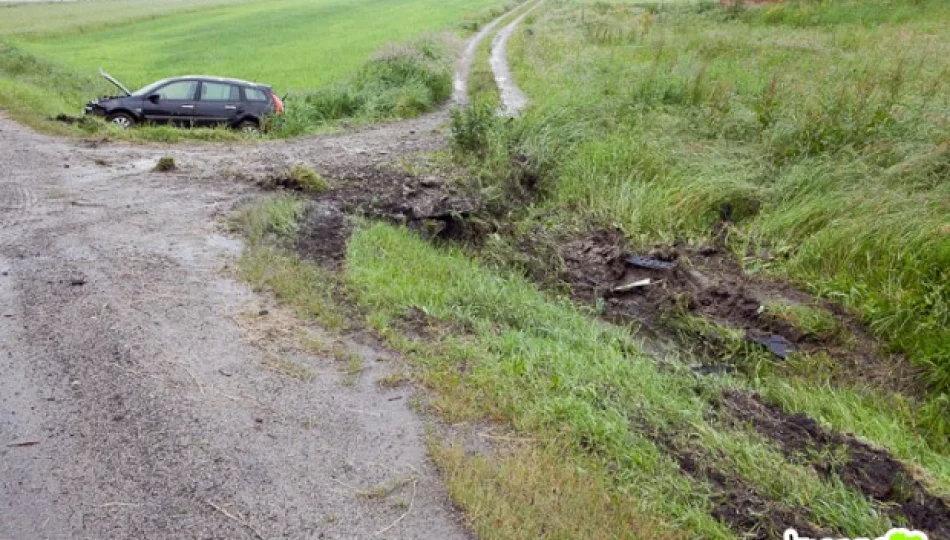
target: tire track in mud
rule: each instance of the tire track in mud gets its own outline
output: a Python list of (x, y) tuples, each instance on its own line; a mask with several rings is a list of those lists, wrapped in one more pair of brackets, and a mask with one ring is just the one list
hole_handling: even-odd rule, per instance
[[(346, 215), (355, 214), (406, 225), (432, 240), (471, 242), (493, 231), (491, 222), (481, 220), (487, 211), (452, 185), (430, 178), (419, 178), (407, 172), (366, 168), (320, 171), (334, 180), (335, 189), (311, 197), (312, 205), (301, 227), (302, 234), (296, 249), (305, 257), (330, 270), (339, 270), (345, 257)], [(849, 435), (824, 430), (813, 420), (803, 415), (793, 415), (765, 402), (756, 394), (735, 392), (711, 401), (724, 415), (715, 419), (735, 428), (732, 423), (751, 424), (782, 451), (791, 463), (801, 462), (800, 450), (806, 446), (819, 451), (845, 447), (852, 457), (843, 470), (831, 469), (816, 461), (804, 462), (826, 478), (837, 477), (886, 511), (897, 522), (907, 522), (915, 528), (943, 537), (949, 531), (947, 505), (914, 478), (909, 468), (886, 451), (873, 448)], [(787, 526), (812, 537), (836, 535), (836, 531), (821, 529), (834, 524), (815, 525), (810, 510), (780, 502), (736, 474), (717, 465), (717, 457), (704, 449), (681, 445), (671, 434), (655, 436), (655, 441), (662, 450), (678, 462), (684, 473), (697, 481), (709, 484), (714, 492), (712, 514), (746, 537), (765, 540), (779, 536)], [(617, 262), (623, 260), (621, 245), (607, 241), (612, 248), (594, 258)], [(608, 263), (602, 261), (604, 274), (601, 285), (622, 281)], [(630, 320), (632, 315), (616, 313), (619, 323)], [(577, 282), (590, 277), (590, 273), (577, 271)], [(782, 434), (798, 437), (803, 425), (807, 437), (787, 439)]]
[(950, 538), (950, 509), (947, 502), (930, 493), (905, 465), (884, 450), (873, 447), (851, 436), (825, 430), (813, 419), (801, 413), (791, 414), (756, 395), (735, 391), (728, 391), (714, 404), (725, 417), (724, 421), (752, 425), (757, 432), (772, 441), (789, 460), (809, 464), (820, 475), (826, 478), (838, 478), (841, 482), (883, 505), (890, 516), (905, 520), (912, 528), (924, 531), (934, 538)]
[(542, 4), (544, 0), (538, 0), (535, 4), (526, 10), (514, 20), (503, 28), (493, 39), (490, 60), (491, 66), (500, 95), (502, 103), (503, 115), (510, 117), (517, 117), (528, 104), (528, 97), (517, 85), (511, 72), (507, 59), (507, 44), (511, 36), (525, 18)]

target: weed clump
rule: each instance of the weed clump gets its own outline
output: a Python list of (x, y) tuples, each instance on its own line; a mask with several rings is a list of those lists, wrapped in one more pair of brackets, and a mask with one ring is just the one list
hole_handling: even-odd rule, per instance
[(275, 238), (279, 240), (294, 239), (299, 229), (299, 222), (305, 211), (306, 203), (298, 198), (287, 195), (278, 195), (259, 205), (246, 207), (239, 211), (232, 220), (233, 227), (244, 235), (252, 246), (259, 246), (266, 238)]
[(165, 156), (160, 158), (156, 164), (153, 169), (156, 172), (169, 172), (177, 170), (177, 166), (175, 161), (173, 157)]
[(499, 119), (492, 105), (486, 101), (478, 101), (468, 107), (452, 109), (451, 118), (451, 142), (454, 149), (460, 153), (465, 153), (483, 156), (488, 152), (492, 135), (499, 123)]
[(288, 177), (297, 185), (300, 190), (316, 194), (324, 192), (330, 189), (330, 183), (321, 175), (309, 167), (305, 166), (295, 166), (289, 170)]

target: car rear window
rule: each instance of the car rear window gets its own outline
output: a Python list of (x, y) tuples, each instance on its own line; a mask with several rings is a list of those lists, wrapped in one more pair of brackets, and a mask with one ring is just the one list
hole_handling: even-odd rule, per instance
[(197, 85), (197, 81), (177, 81), (169, 84), (161, 88), (156, 91), (162, 99), (173, 100), (190, 100), (194, 99)]
[(222, 83), (203, 82), (202, 85), (200, 100), (205, 101), (238, 101), (240, 100), (238, 87), (230, 84)]
[(252, 88), (244, 87), (245, 94), (247, 101), (256, 102), (264, 102), (268, 101), (266, 94), (261, 90), (256, 88)]

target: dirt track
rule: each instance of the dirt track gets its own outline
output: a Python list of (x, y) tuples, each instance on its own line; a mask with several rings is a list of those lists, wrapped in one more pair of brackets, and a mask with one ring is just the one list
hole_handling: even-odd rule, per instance
[[(280, 312), (222, 272), (242, 246), (221, 234), (215, 218), (252, 193), (245, 184), (213, 179), (236, 160), (226, 148), (210, 147), (190, 152), (111, 146), (92, 149), (35, 134), (6, 120), (0, 120), (0, 309), (0, 538), (255, 538), (371, 538), (406, 511), (393, 502), (414, 500), (411, 514), (380, 538), (461, 538), (465, 535), (425, 459), (421, 426), (406, 404), (409, 397), (404, 390), (382, 390), (373, 383), (389, 369), (374, 348), (352, 344), (368, 368), (354, 388), (343, 386), (333, 360), (294, 351), (286, 353), (319, 375), (309, 384), (263, 369), (266, 353), (247, 340), (267, 328)], [(357, 158), (363, 160), (433, 144), (433, 138), (421, 137), (439, 116), (356, 134), (297, 143), (285, 153), (320, 162)], [(175, 154), (182, 172), (169, 175), (149, 172), (159, 155)], [(413, 479), (388, 500), (370, 500), (359, 493)], [(278, 152), (257, 165), (266, 168), (285, 160)]]

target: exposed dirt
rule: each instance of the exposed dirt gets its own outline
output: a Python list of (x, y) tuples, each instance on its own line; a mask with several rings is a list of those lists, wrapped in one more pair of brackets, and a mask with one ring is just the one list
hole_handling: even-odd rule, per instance
[[(242, 248), (238, 241), (219, 235), (215, 218), (258, 193), (253, 183), (303, 163), (328, 174), (335, 189), (312, 202), (304, 228), (320, 236), (302, 239), (300, 249), (327, 265), (339, 263), (347, 233), (345, 214), (362, 213), (407, 223), (435, 236), (456, 237), (466, 233), (455, 225), (474, 208), (467, 199), (445, 193), (436, 180), (395, 174), (380, 165), (444, 146), (449, 106), (414, 120), (374, 126), (330, 136), (254, 143), (139, 146), (102, 139), (71, 142), (39, 135), (0, 117), (0, 303), (0, 538), (289, 538), (463, 538), (468, 537), (425, 455), (422, 426), (408, 406), (408, 389), (375, 384), (389, 373), (387, 353), (368, 341), (343, 338), (347, 351), (364, 362), (353, 386), (346, 385), (331, 353), (292, 344), (282, 337), (298, 322), (223, 273)], [(396, 485), (413, 488), (390, 490), (388, 498), (366, 498), (361, 493)], [(464, 87), (471, 58), (463, 58), (455, 83)], [(84, 120), (63, 116), (59, 121), (80, 124)]]
[[(365, 368), (354, 387), (341, 385), (340, 368), (328, 354), (271, 337), (289, 332), (279, 307), (223, 275), (242, 245), (220, 234), (214, 218), (256, 194), (255, 186), (299, 163), (316, 168), (333, 188), (310, 199), (297, 250), (327, 268), (340, 269), (353, 214), (407, 224), (428, 238), (473, 242), (495, 229), (481, 207), (459, 187), (440, 178), (402, 173), (390, 166), (393, 159), (442, 147), (447, 108), (421, 118), (324, 137), (241, 145), (139, 146), (100, 140), (75, 143), (39, 136), (0, 117), (0, 324), (0, 538), (373, 538), (463, 538), (467, 536), (426, 458), (421, 424), (406, 405), (407, 389), (379, 387), (375, 382), (388, 375), (387, 352), (368, 341), (344, 339), (348, 351), (361, 357)], [(759, 307), (768, 299), (805, 303), (813, 299), (790, 288), (750, 279), (721, 248), (660, 247), (646, 256), (675, 264), (671, 270), (641, 268), (623, 262), (630, 253), (619, 231), (601, 230), (563, 243), (564, 278), (580, 300), (606, 299), (607, 317), (663, 331), (663, 314), (680, 307), (757, 335), (780, 334), (800, 351), (824, 351), (857, 367), (881, 364), (869, 338), (851, 347), (804, 335), (790, 325), (762, 316)], [(843, 468), (815, 461), (821, 474), (834, 474), (883, 503), (894, 503), (911, 524), (941, 537), (950, 534), (946, 504), (930, 495), (893, 457), (845, 436), (823, 432), (812, 419), (797, 419), (748, 396), (727, 396), (719, 406), (735, 420), (751, 422), (795, 459), (804, 451), (847, 447), (850, 457)], [(789, 526), (815, 538), (826, 533), (808, 523), (806, 510), (780, 507), (749, 486), (714, 469), (715, 457), (659, 439), (686, 473), (714, 486), (715, 515), (750, 538), (774, 538)], [(360, 493), (393, 485), (414, 486), (401, 502), (371, 500)], [(160, 174), (150, 171), (166, 155), (177, 165)], [(456, 100), (464, 102), (465, 73), (456, 78)], [(645, 279), (656, 283), (619, 293), (614, 289)], [(424, 339), (427, 325), (410, 319), (406, 325)], [(839, 312), (854, 334), (861, 327)], [(411, 495), (411, 512), (401, 516)]]
[(950, 538), (950, 509), (946, 501), (932, 495), (913, 475), (906, 467), (883, 450), (871, 446), (851, 436), (825, 431), (814, 419), (802, 414), (789, 414), (779, 407), (765, 402), (756, 396), (737, 392), (727, 392), (716, 404), (727, 421), (752, 424), (758, 432), (773, 440), (788, 458), (812, 464), (817, 472), (827, 477), (836, 476), (847, 485), (886, 505), (893, 516), (904, 519), (913, 528), (927, 532), (931, 538)]
[[(467, 234), (462, 224), (475, 206), (434, 179), (397, 174), (380, 165), (444, 146), (448, 107), (410, 121), (373, 126), (332, 136), (238, 145), (140, 146), (100, 139), (73, 143), (39, 136), (0, 117), (0, 332), (0, 538), (370, 538), (463, 538), (465, 533), (425, 457), (421, 425), (406, 405), (405, 388), (378, 388), (375, 382), (387, 374), (386, 353), (369, 344), (346, 340), (349, 351), (363, 359), (364, 367), (354, 387), (341, 386), (334, 363), (325, 353), (268, 345), (248, 334), (279, 334), (287, 329), (271, 324), (266, 333), (249, 327), (247, 313), (257, 313), (250, 326), (267, 326), (279, 309), (221, 274), (241, 248), (240, 243), (217, 234), (214, 218), (254, 194), (253, 182), (275, 177), (293, 166), (307, 164), (331, 177), (334, 189), (311, 201), (299, 249), (326, 266), (339, 265), (348, 232), (346, 215), (366, 214), (408, 224), (433, 237), (461, 238)], [(400, 493), (402, 505), (359, 497), (360, 492), (410, 478), (413, 492)], [(471, 58), (463, 56), (456, 79), (456, 99), (462, 102)], [(65, 115), (60, 122), (83, 122)]]
[(717, 470), (713, 464), (717, 461), (715, 456), (707, 455), (709, 450), (697, 448), (686, 448), (670, 434), (657, 434), (653, 438), (656, 443), (675, 459), (684, 473), (699, 481), (708, 483), (712, 490), (712, 500), (716, 507), (711, 512), (712, 516), (729, 525), (731, 529), (741, 534), (743, 538), (758, 540), (771, 540), (781, 537), (786, 528), (794, 528), (800, 535), (816, 538), (842, 536), (816, 527), (807, 520), (808, 510), (803, 508), (788, 508), (759, 493), (755, 487)]
[(481, 29), (471, 38), (466, 45), (458, 62), (456, 72), (453, 83), (453, 93), (452, 98), (455, 103), (461, 105), (465, 105), (469, 103), (468, 86), (468, 80), (477, 50), (481, 43), (493, 30), (502, 19), (504, 17), (499, 17), (483, 25)]
[[(920, 389), (919, 374), (905, 359), (882, 351), (860, 323), (842, 309), (820, 300), (787, 284), (755, 277), (745, 273), (726, 248), (716, 245), (696, 247), (659, 245), (645, 252), (637, 253), (629, 247), (620, 230), (602, 229), (563, 242), (561, 253), (565, 268), (560, 278), (569, 285), (577, 298), (588, 303), (604, 298), (606, 318), (621, 323), (637, 322), (656, 334), (672, 337), (665, 317), (682, 313), (701, 315), (725, 326), (743, 331), (750, 343), (775, 337), (791, 352), (829, 355), (836, 363), (835, 380), (852, 383), (857, 379), (873, 386), (914, 394)], [(831, 313), (844, 330), (841, 336), (815, 336), (769, 313), (764, 307), (772, 303), (790, 306), (816, 306)], [(719, 356), (720, 335), (699, 335), (703, 353), (708, 357)], [(673, 265), (668, 269), (645, 268), (626, 261), (633, 254)], [(624, 289), (643, 280), (649, 280), (651, 284)]]
[(309, 195), (310, 203), (302, 224), (297, 248), (300, 253), (326, 266), (337, 268), (344, 255), (346, 240), (349, 234), (348, 216), (360, 215), (406, 225), (430, 239), (465, 240), (482, 236), (490, 225), (475, 218), (482, 212), (478, 204), (458, 187), (434, 176), (419, 177), (384, 167), (328, 167), (319, 172), (331, 181), (332, 189), (316, 195)]

